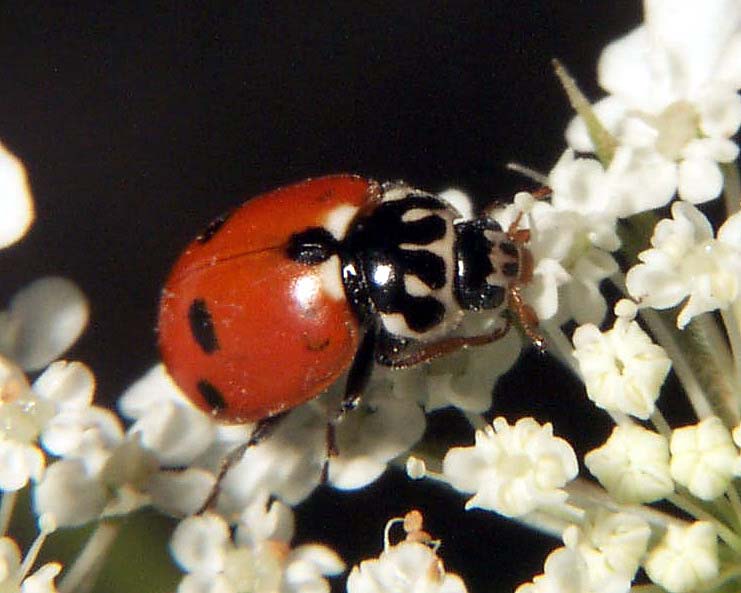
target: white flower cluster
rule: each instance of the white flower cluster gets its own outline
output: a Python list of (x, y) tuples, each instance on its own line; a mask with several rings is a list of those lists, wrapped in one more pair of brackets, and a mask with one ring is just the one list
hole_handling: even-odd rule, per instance
[[(741, 198), (734, 162), (739, 152), (735, 139), (741, 120), (741, 4), (733, 0), (690, 1), (645, 0), (645, 23), (605, 49), (599, 64), (599, 80), (609, 96), (590, 107), (566, 74), (561, 74), (579, 115), (566, 132), (569, 146), (547, 178), (552, 195), (548, 202), (518, 194), (514, 204), (494, 214), (505, 227), (523, 213), (522, 226), (530, 230), (535, 278), (523, 292), (542, 320), (550, 349), (584, 381), (587, 396), (615, 420), (616, 426), (604, 444), (586, 455), (583, 462), (602, 487), (578, 478), (576, 456), (566, 441), (553, 436), (551, 426), (526, 417), (511, 425), (501, 418), (476, 433), (475, 446), (452, 448), (445, 457), (441, 475), (428, 470), (424, 461), (410, 456), (406, 469), (412, 478), (432, 477), (472, 496), (465, 507), (485, 508), (560, 535), (565, 545), (548, 556), (543, 574), (520, 586), (518, 593), (628, 593), (640, 567), (655, 585), (671, 593), (738, 589), (741, 503), (738, 490), (741, 467)], [(659, 397), (672, 369), (685, 390), (699, 421), (673, 429), (661, 413)], [(726, 217), (716, 229), (696, 205), (721, 196), (727, 175)], [(608, 306), (600, 285), (607, 279), (626, 296), (614, 306), (615, 321), (604, 325)], [(664, 499), (684, 514), (682, 519), (646, 506)], [(571, 319), (578, 325), (569, 337), (563, 328)], [(663, 218), (653, 211), (661, 207), (672, 214)], [(674, 317), (655, 311), (676, 308)]]
[(741, 298), (741, 211), (731, 216), (719, 228), (716, 238), (709, 220), (694, 206), (686, 202), (675, 202), (671, 207), (672, 219), (662, 219), (656, 226), (651, 241), (652, 248), (640, 253), (638, 257), (642, 262), (629, 270), (626, 280), (629, 293), (643, 305), (663, 310), (686, 301), (677, 318), (677, 326), (683, 329), (693, 317), (705, 312), (728, 308)]
[[(677, 189), (681, 199), (694, 203), (701, 203), (718, 197), (724, 184), (719, 164), (733, 162), (738, 154), (738, 147), (732, 139), (741, 124), (741, 100), (737, 93), (741, 85), (741, 77), (738, 23), (740, 6), (733, 0), (698, 3), (690, 1), (645, 0), (644, 5), (645, 20), (642, 25), (603, 50), (598, 67), (599, 84), (610, 94), (594, 105), (595, 112), (601, 121), (619, 141), (619, 149), (610, 167), (631, 163), (618, 176), (626, 179), (623, 187), (651, 208), (665, 204)], [(576, 151), (592, 152), (595, 147), (583, 121), (577, 121), (568, 129), (567, 138)]]
[(179, 524), (174, 533), (170, 544), (173, 557), (186, 574), (178, 586), (178, 593), (314, 593), (330, 592), (329, 584), (324, 577), (336, 575), (344, 571), (344, 563), (330, 548), (316, 544), (307, 544), (291, 549), (289, 543), (293, 533), (293, 519), (291, 509), (277, 501), (270, 504), (265, 500), (260, 500), (247, 507), (239, 520), (232, 538), (229, 525), (221, 516), (211, 513), (188, 517)]
[[(406, 458), (409, 477), (437, 479), (470, 496), (465, 506), (493, 511), (558, 535), (563, 544), (546, 559), (543, 573), (516, 589), (520, 593), (628, 593), (640, 568), (655, 586), (672, 593), (731, 590), (741, 586), (741, 329), (741, 189), (734, 163), (739, 151), (734, 139), (741, 124), (741, 6), (737, 0), (644, 0), (645, 23), (605, 49), (599, 63), (599, 82), (609, 95), (592, 106), (565, 82), (579, 115), (566, 130), (569, 145), (548, 176), (548, 201), (521, 192), (511, 206), (490, 213), (507, 229), (514, 221), (529, 232), (534, 276), (521, 295), (540, 317), (550, 350), (584, 382), (587, 397), (612, 417), (616, 425), (602, 446), (586, 454), (583, 463), (598, 483), (579, 478), (576, 453), (551, 425), (525, 417), (511, 423), (499, 416), (490, 424), (479, 415), (490, 409), (492, 385), (517, 361), (523, 341), (515, 331), (500, 341), (402, 371), (376, 370), (359, 407), (336, 425), (339, 454), (327, 460), (327, 420), (339, 406), (342, 384), (290, 412), (269, 438), (248, 449), (217, 485), (222, 460), (248, 440), (253, 426), (223, 426), (189, 404), (160, 364), (131, 386), (118, 402), (128, 427), (113, 413), (92, 404), (96, 381), (85, 364), (57, 359), (76, 341), (88, 321), (88, 304), (76, 285), (60, 277), (41, 278), (16, 294), (0, 317), (0, 590), (55, 591), (54, 579), (62, 567), (52, 562), (29, 574), (44, 537), (57, 526), (74, 526), (127, 514), (146, 505), (182, 519), (173, 533), (170, 551), (183, 572), (179, 593), (310, 593), (330, 591), (329, 578), (344, 571), (344, 563), (330, 548), (315, 544), (290, 547), (294, 520), (289, 506), (305, 500), (325, 477), (339, 489), (361, 488), (378, 478), (392, 462)], [(383, 553), (352, 568), (347, 583), (348, 593), (463, 593), (463, 580), (446, 572), (418, 513), (388, 523)], [(33, 206), (23, 166), (0, 145), (0, 248), (18, 241), (34, 218)], [(442, 459), (408, 457), (425, 432), (425, 412), (455, 406), (478, 428), (473, 446), (451, 448)], [(17, 544), (5, 535), (16, 492), (31, 483), (34, 509), (42, 519), (41, 535), (22, 562)], [(672, 371), (686, 392), (698, 421), (675, 429), (663, 416), (662, 388)], [(716, 230), (698, 206), (724, 194), (727, 214)], [(605, 322), (611, 307), (601, 289), (606, 280), (625, 296), (614, 305), (614, 322)], [(402, 521), (406, 538), (392, 546), (388, 533)], [(193, 516), (214, 491), (219, 494), (206, 513)], [(471, 313), (465, 326), (492, 322)], [(665, 511), (670, 505), (683, 512), (681, 518)], [(664, 500), (662, 511), (648, 505)], [(31, 383), (25, 372), (39, 373)]]
[[(93, 405), (95, 379), (87, 365), (57, 359), (75, 342), (87, 324), (89, 306), (81, 291), (67, 279), (52, 277), (38, 280), (16, 294), (0, 317), (0, 486), (4, 493), (0, 517), (10, 517), (15, 493), (32, 481), (34, 512), (67, 528), (131, 513), (147, 504), (178, 518), (194, 514), (212, 492), (223, 458), (249, 438), (252, 426), (222, 426), (190, 404), (159, 364), (133, 385), (119, 399), (120, 412), (132, 422), (128, 429), (112, 411)], [(320, 546), (288, 547), (292, 533), (290, 504), (302, 502), (320, 482), (327, 456), (326, 427), (330, 411), (338, 408), (340, 386), (292, 412), (269, 439), (249, 449), (220, 484), (215, 507), (207, 515), (184, 518), (173, 535), (171, 552), (185, 573), (179, 591), (219, 591), (310, 592), (330, 590), (325, 577), (343, 571), (343, 563), (330, 549)], [(520, 351), (520, 338), (513, 332), (506, 340), (481, 349), (478, 353), (459, 353), (449, 365), (433, 363), (426, 372), (416, 369), (392, 374), (376, 372), (359, 409), (347, 416), (337, 429), (338, 454), (329, 461), (328, 482), (339, 488), (360, 488), (383, 474), (389, 462), (409, 451), (425, 431), (424, 411), (452, 405), (477, 413), (489, 408), (492, 382), (513, 365)], [(407, 541), (386, 549), (379, 560), (366, 562), (352, 574), (355, 591), (385, 589), (385, 578), (400, 583), (417, 581), (420, 591), (465, 591), (461, 580), (445, 573), (433, 550), (423, 543)], [(8, 244), (23, 235), (34, 213), (23, 168), (13, 156), (3, 153), (7, 185), (0, 190), (14, 199), (3, 202), (3, 240)], [(17, 547), (8, 539), (5, 567), (9, 579), (23, 580), (23, 592), (52, 590), (61, 565), (47, 565), (30, 578), (19, 572)], [(414, 558), (414, 570), (401, 579), (396, 572)], [(24, 372), (42, 371), (31, 385)], [(489, 356), (502, 362), (491, 366)], [(230, 526), (237, 525), (233, 539)], [(98, 563), (106, 554), (100, 549)]]

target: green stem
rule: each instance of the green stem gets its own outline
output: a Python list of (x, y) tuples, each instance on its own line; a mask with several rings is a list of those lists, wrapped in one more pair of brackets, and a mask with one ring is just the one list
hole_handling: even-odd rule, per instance
[[(639, 315), (649, 328), (655, 339), (664, 349), (672, 361), (672, 367), (684, 389), (686, 395), (695, 412), (696, 416), (700, 419), (713, 415), (713, 411), (703, 388), (677, 338), (678, 332), (672, 324), (668, 323), (656, 310), (648, 308), (639, 309)], [(621, 274), (616, 274), (611, 279), (615, 285), (627, 295), (627, 289), (625, 285), (625, 277)]]
[(102, 520), (88, 539), (83, 549), (75, 560), (73, 565), (67, 570), (64, 577), (58, 587), (59, 593), (88, 593), (94, 585), (98, 574), (106, 560), (107, 555), (121, 528), (123, 522), (111, 520)]
[[(735, 376), (737, 391), (741, 389), (741, 320), (735, 310), (734, 305), (724, 310), (720, 310), (725, 329), (731, 346), (731, 350), (733, 358), (733, 366), (735, 369), (734, 377)], [(737, 394), (737, 398), (741, 398), (741, 394)], [(737, 307), (741, 310), (741, 306)]]
[(620, 503), (610, 496), (603, 488), (584, 478), (577, 478), (566, 486), (570, 503), (586, 511), (598, 509), (604, 509), (614, 512), (622, 512), (638, 516), (654, 527), (665, 530), (669, 524), (681, 527), (687, 527), (688, 522), (675, 516), (646, 505)]
[(7, 532), (13, 513), (18, 495), (18, 491), (5, 491), (2, 496), (2, 501), (0, 504), (0, 537), (4, 536)]
[(737, 162), (722, 164), (721, 169), (724, 176), (724, 201), (726, 209), (727, 217), (729, 217), (741, 210), (741, 180)]
[(525, 515), (520, 517), (514, 517), (513, 520), (539, 532), (560, 538), (567, 527), (574, 524), (578, 524), (582, 522), (584, 517), (584, 513), (582, 509), (568, 504), (562, 504), (540, 508)]
[(668, 440), (670, 439), (672, 430), (671, 427), (664, 417), (662, 413), (656, 408), (654, 412), (649, 419), (658, 432)]
[(712, 344), (707, 323), (714, 322), (710, 316), (700, 316), (695, 318), (688, 324), (687, 328), (678, 335), (678, 341), (684, 352), (688, 355), (687, 359), (700, 383), (702, 384), (709, 403), (715, 415), (721, 418), (725, 425), (732, 428), (738, 424), (741, 417), (734, 387), (729, 378), (722, 368), (722, 354), (715, 351)]
[(741, 525), (741, 498), (739, 494), (735, 484), (732, 482), (728, 490), (727, 495), (734, 513), (734, 519), (737, 530)]
[(573, 348), (570, 341), (558, 324), (549, 320), (541, 323), (542, 328), (546, 334), (547, 346), (548, 352), (557, 358), (564, 366), (568, 368), (579, 378), (583, 380), (576, 360), (573, 354)]

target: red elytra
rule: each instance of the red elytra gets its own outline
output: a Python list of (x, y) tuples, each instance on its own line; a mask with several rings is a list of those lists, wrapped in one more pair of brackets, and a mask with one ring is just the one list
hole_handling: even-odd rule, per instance
[(325, 226), (327, 214), (345, 205), (357, 210), (373, 198), (375, 183), (357, 176), (339, 175), (300, 182), (251, 199), (222, 220), (217, 221), (188, 246), (175, 265), (164, 288), (160, 306), (158, 332), (162, 357), (173, 379), (197, 406), (224, 422), (235, 423), (258, 420), (278, 414), (312, 398), (334, 382), (350, 366), (362, 336), (358, 322), (346, 299), (326, 292), (320, 266), (305, 266), (284, 255), (289, 238), (299, 229)]

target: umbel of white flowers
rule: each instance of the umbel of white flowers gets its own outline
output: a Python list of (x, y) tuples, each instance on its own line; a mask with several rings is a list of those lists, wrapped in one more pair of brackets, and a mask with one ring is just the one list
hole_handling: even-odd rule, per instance
[[(616, 423), (602, 445), (585, 456), (583, 464), (596, 481), (580, 476), (577, 455), (555, 426), (528, 418), (489, 421), (481, 415), (491, 408), (491, 386), (515, 364), (523, 343), (516, 332), (489, 346), (471, 349), (405, 371), (375, 371), (361, 407), (338, 426), (339, 455), (329, 461), (329, 483), (337, 488), (358, 488), (373, 482), (392, 463), (405, 460), (410, 478), (443, 481), (468, 497), (464, 507), (490, 510), (555, 535), (564, 543), (547, 557), (543, 573), (518, 588), (519, 593), (627, 593), (641, 567), (654, 590), (719, 592), (741, 588), (741, 454), (741, 194), (734, 137), (741, 122), (741, 6), (737, 0), (645, 0), (643, 24), (604, 48), (597, 73), (606, 96), (591, 106), (562, 69), (558, 70), (578, 116), (566, 129), (567, 147), (544, 181), (553, 191), (548, 201), (518, 193), (511, 205), (490, 213), (505, 227), (517, 218), (530, 233), (535, 277), (522, 293), (538, 314), (552, 354), (584, 381), (586, 396)], [(159, 364), (122, 395), (118, 410), (131, 422), (127, 428), (116, 414), (94, 405), (95, 376), (82, 362), (58, 360), (88, 323), (88, 304), (83, 294), (68, 279), (42, 278), (19, 291), (0, 315), (0, 550), (0, 589), (56, 592), (57, 562), (30, 571), (46, 535), (56, 528), (98, 522), (84, 550), (62, 574), (59, 590), (65, 593), (90, 585), (121, 524), (116, 519), (148, 505), (181, 519), (169, 547), (183, 574), (178, 593), (311, 593), (328, 590), (328, 580), (345, 570), (343, 561), (325, 544), (292, 546), (293, 506), (308, 497), (320, 482), (325, 456), (325, 420), (341, 395), (337, 387), (291, 412), (272, 438), (250, 449), (226, 477), (216, 505), (206, 514), (192, 517), (213, 487), (221, 458), (248, 437), (251, 426), (222, 426), (190, 406)], [(412, 513), (388, 524), (383, 551), (352, 569), (346, 584), (349, 593), (459, 593), (467, 589), (460, 578), (445, 571), (437, 543), (421, 529), (421, 518)], [(35, 215), (25, 174), (18, 160), (0, 146), (0, 247), (20, 239)], [(472, 446), (453, 448), (437, 458), (419, 443), (425, 431), (425, 411), (456, 407), (477, 429)], [(24, 556), (7, 533), (18, 491), (30, 483), (41, 534)], [(688, 426), (672, 427), (661, 413), (677, 394), (661, 394), (669, 373), (674, 372), (697, 418)], [(715, 228), (697, 206), (722, 198), (726, 216)], [(602, 290), (607, 281), (624, 296), (616, 303), (609, 302)], [(406, 537), (393, 545), (388, 532), (402, 522)], [(482, 322), (472, 314), (461, 330)]]

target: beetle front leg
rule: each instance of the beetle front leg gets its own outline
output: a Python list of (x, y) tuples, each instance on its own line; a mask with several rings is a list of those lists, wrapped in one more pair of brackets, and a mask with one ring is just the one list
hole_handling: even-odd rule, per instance
[(356, 408), (369, 381), (374, 366), (376, 342), (376, 327), (367, 328), (348, 372), (345, 391), (338, 410), (328, 420), (326, 430), (327, 459), (322, 469), (322, 483), (326, 482), (328, 478), (328, 460), (339, 453), (336, 440), (336, 425), (346, 413)]

